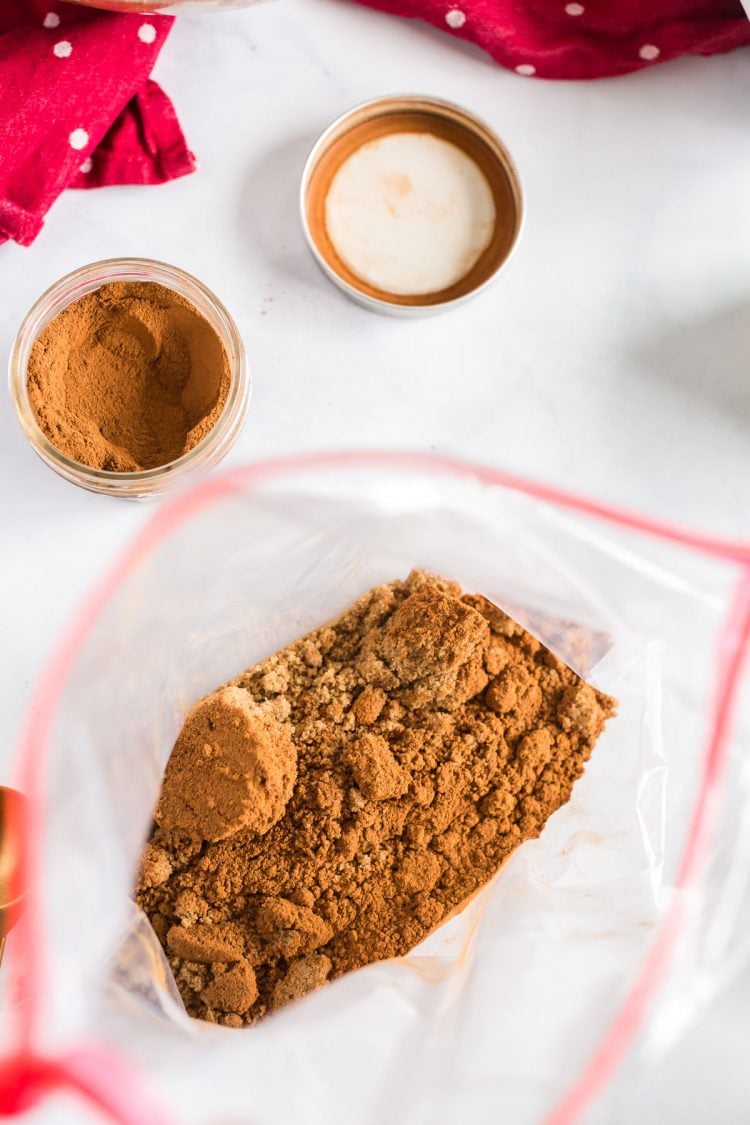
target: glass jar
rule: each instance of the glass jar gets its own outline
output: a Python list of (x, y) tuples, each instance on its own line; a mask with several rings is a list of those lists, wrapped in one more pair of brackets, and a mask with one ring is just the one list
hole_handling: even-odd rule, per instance
[[(243, 342), (232, 317), (214, 294), (196, 278), (176, 267), (149, 259), (119, 258), (90, 263), (61, 278), (39, 298), (24, 318), (12, 349), (10, 361), (10, 391), (19, 421), (32, 447), (45, 463), (67, 480), (91, 491), (127, 498), (146, 498), (162, 493), (186, 478), (214, 466), (223, 459), (235, 442), (247, 414), (251, 385)], [(191, 302), (217, 333), (226, 351), (230, 372), (230, 386), (225, 405), (214, 426), (196, 446), (178, 458), (158, 467), (137, 471), (122, 472), (93, 468), (72, 460), (52, 444), (37, 423), (28, 397), (27, 370), (31, 348), (42, 330), (68, 305), (108, 282), (157, 282)]]

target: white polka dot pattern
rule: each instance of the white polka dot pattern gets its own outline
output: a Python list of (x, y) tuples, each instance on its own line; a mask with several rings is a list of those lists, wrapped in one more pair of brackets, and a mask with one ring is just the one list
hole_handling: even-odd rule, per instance
[(566, 14), (573, 17), (581, 16), (585, 10), (584, 4), (572, 2), (566, 4), (564, 9)]
[(536, 75), (536, 67), (530, 64), (522, 64), (515, 67), (515, 71), (520, 75), (530, 77)]
[(156, 38), (156, 29), (153, 24), (147, 23), (142, 23), (138, 30), (138, 37), (144, 44), (152, 44)]
[(89, 141), (89, 134), (82, 128), (77, 128), (71, 132), (68, 139), (70, 145), (74, 150), (79, 151), (85, 148)]
[(72, 54), (73, 48), (71, 43), (65, 39), (56, 43), (53, 48), (53, 54), (59, 58), (67, 58)]
[(90, 173), (93, 167), (93, 162), (91, 158), (87, 158), (80, 166), (79, 170), (83, 175)]
[(659, 57), (660, 53), (660, 48), (653, 44), (644, 44), (639, 50), (639, 57), (646, 61), (652, 61)]
[(43, 27), (47, 29), (56, 29), (60, 24), (60, 16), (54, 12), (48, 12), (43, 19)]
[(466, 22), (466, 16), (464, 12), (459, 9), (450, 9), (445, 16), (445, 21), (448, 26), (454, 29), (458, 29), (464, 26)]

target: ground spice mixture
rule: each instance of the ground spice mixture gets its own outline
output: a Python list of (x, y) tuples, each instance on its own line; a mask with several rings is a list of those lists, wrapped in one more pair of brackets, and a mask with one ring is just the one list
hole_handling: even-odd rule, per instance
[(74, 461), (95, 468), (113, 471), (136, 471), (165, 465), (195, 447), (213, 427), (226, 401), (230, 379), (228, 356), (216, 331), (191, 303), (173, 291), (155, 282), (110, 282), (67, 306), (46, 326), (32, 345), (27, 372), (28, 397), (37, 422), (51, 443)]
[(567, 800), (616, 701), (591, 688), (512, 619), (480, 595), (463, 595), (456, 584), (416, 571), (405, 581), (374, 588), (338, 619), (264, 660), (201, 701), (190, 712), (167, 766), (151, 839), (144, 852), (137, 895), (167, 953), (187, 1008), (191, 1015), (237, 1028), (344, 973), (380, 959), (405, 954), (489, 879), (520, 842), (539, 835), (548, 817)]

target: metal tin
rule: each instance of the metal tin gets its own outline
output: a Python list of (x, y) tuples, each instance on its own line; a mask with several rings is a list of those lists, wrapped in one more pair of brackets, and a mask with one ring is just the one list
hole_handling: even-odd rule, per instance
[[(366, 308), (389, 315), (411, 317), (441, 312), (461, 304), (486, 288), (494, 281), (510, 260), (520, 237), (524, 216), (524, 202), (520, 176), (507, 148), (490, 127), (461, 106), (445, 101), (420, 95), (394, 95), (368, 101), (346, 112), (328, 127), (311, 150), (303, 171), (300, 190), (301, 221), (310, 250), (324, 273), (349, 297)], [(380, 136), (389, 132), (389, 119), (393, 122), (393, 133), (409, 131), (409, 127), (399, 123), (421, 116), (434, 120), (436, 135), (443, 135), (450, 129), (449, 140), (469, 155), (484, 173), (496, 202), (496, 226), (492, 241), (466, 275), (446, 290), (413, 296), (396, 296), (377, 289), (353, 273), (338, 256), (326, 230), (322, 210), (333, 177), (352, 149), (346, 150), (346, 141), (354, 136), (365, 129), (377, 124)], [(508, 216), (501, 216), (497, 203), (500, 191), (509, 202)]]

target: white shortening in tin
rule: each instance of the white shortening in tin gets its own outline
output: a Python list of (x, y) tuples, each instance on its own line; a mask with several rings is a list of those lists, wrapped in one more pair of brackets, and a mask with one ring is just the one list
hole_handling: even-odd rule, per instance
[(326, 226), (337, 252), (354, 273), (373, 286), (397, 295), (418, 295), (446, 289), (466, 275), (492, 240), (496, 215), (492, 191), (480, 167), (455, 144), (426, 132), (404, 132), (384, 136), (364, 144), (346, 159), (333, 177), (326, 201)]

